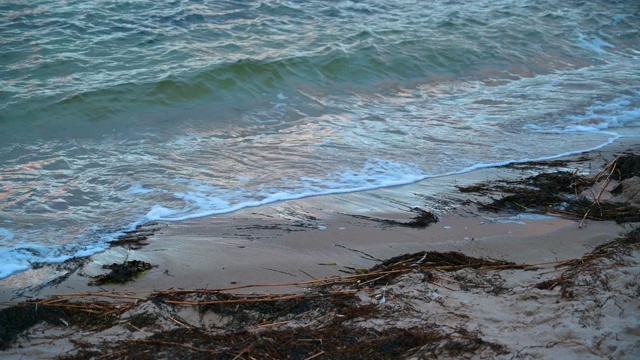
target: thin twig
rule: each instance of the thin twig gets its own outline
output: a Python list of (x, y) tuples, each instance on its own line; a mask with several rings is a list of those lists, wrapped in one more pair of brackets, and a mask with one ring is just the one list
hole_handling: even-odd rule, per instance
[(169, 317), (167, 318), (179, 325), (187, 329), (189, 329), (192, 327), (179, 321), (170, 316), (166, 316)]
[(591, 209), (588, 209), (585, 213), (579, 225), (579, 229), (582, 229), (584, 222), (588, 215)]
[(305, 358), (305, 360), (311, 360), (316, 358), (324, 354), (325, 352), (326, 351), (322, 351), (309, 357)]
[(234, 357), (232, 360), (236, 360), (240, 358), (242, 354), (243, 354), (248, 351), (253, 347), (253, 344), (251, 344)]
[(439, 284), (434, 282), (428, 281), (428, 283), (441, 287), (442, 287), (451, 291), (456, 291), (458, 290), (449, 287), (442, 284)]

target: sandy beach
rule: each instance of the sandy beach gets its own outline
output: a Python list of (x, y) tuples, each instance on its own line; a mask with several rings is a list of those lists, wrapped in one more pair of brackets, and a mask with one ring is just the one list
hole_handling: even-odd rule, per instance
[[(498, 191), (461, 192), (481, 183), (510, 184), (546, 172), (562, 171), (588, 177), (606, 175), (582, 194), (593, 202), (632, 201), (633, 193), (610, 194), (619, 182), (600, 171), (625, 151), (638, 154), (640, 140), (626, 137), (602, 149), (541, 164), (522, 164), (430, 179), (411, 185), (366, 192), (308, 198), (252, 208), (225, 215), (175, 222), (148, 224), (129, 236), (141, 242), (113, 248), (89, 258), (30, 270), (0, 281), (0, 300), (5, 313), (13, 306), (38, 299), (43, 309), (52, 301), (108, 302), (116, 319), (107, 325), (81, 326), (60, 315), (57, 321), (47, 318), (11, 339), (13, 323), (1, 324), (4, 346), (0, 354), (4, 359), (65, 358), (216, 358), (243, 359), (276, 358), (286, 353), (274, 352), (280, 336), (298, 334), (320, 337), (321, 330), (344, 331), (369, 347), (363, 358), (474, 358), (529, 359), (537, 358), (632, 359), (640, 353), (639, 254), (635, 221), (599, 221), (596, 213), (579, 214), (559, 211), (535, 212), (496, 211), (478, 206), (505, 194)], [(89, 285), (91, 278), (108, 272), (103, 266), (133, 260), (140, 260), (154, 266), (139, 277), (123, 284)], [(363, 350), (353, 344), (354, 353), (334, 351), (352, 345), (326, 342), (283, 357), (306, 359), (352, 358)], [(267, 315), (249, 307), (251, 303), (280, 304), (289, 301), (313, 301), (307, 310), (273, 311)], [(427, 254), (467, 255), (464, 261), (453, 265), (429, 264)], [(434, 214), (439, 221), (423, 228), (415, 222), (424, 213)], [(230, 306), (232, 313), (206, 310), (205, 306)], [(133, 324), (140, 314), (147, 314), (153, 322)], [(268, 336), (273, 338), (271, 350), (259, 350)], [(376, 347), (371, 331), (376, 339), (395, 348)], [(415, 257), (390, 259), (405, 254), (421, 254)], [(348, 304), (334, 302), (346, 296)], [(238, 310), (247, 316), (238, 321)], [(297, 346), (280, 344), (293, 350)]]

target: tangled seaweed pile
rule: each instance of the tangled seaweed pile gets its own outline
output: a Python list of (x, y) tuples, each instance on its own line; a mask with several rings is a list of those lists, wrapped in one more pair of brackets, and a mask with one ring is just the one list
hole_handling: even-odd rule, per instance
[[(512, 263), (470, 257), (459, 253), (421, 252), (390, 259), (363, 274), (315, 280), (304, 283), (255, 285), (259, 287), (278, 285), (307, 285), (309, 290), (301, 294), (261, 294), (243, 295), (230, 292), (247, 286), (214, 290), (169, 290), (154, 293), (146, 298), (108, 293), (60, 294), (49, 299), (26, 302), (0, 311), (0, 323), (7, 324), (0, 335), (2, 349), (8, 348), (20, 333), (42, 321), (52, 326), (76, 326), (79, 331), (99, 331), (117, 326), (124, 326), (133, 331), (151, 330), (152, 335), (141, 339), (129, 339), (96, 345), (75, 341), (79, 351), (72, 355), (59, 357), (65, 359), (118, 358), (156, 358), (159, 353), (168, 358), (234, 358), (241, 354), (263, 358), (306, 358), (323, 355), (328, 358), (394, 358), (413, 352), (445, 353), (452, 356), (484, 349), (500, 353), (504, 351), (502, 346), (488, 342), (462, 328), (455, 331), (444, 331), (434, 324), (404, 328), (392, 327), (379, 329), (356, 325), (380, 315), (380, 300), (373, 296), (369, 302), (361, 299), (387, 285), (404, 273), (429, 270), (450, 271), (466, 268), (521, 267)], [(195, 326), (178, 314), (186, 308), (192, 309), (200, 320), (201, 326)], [(169, 319), (179, 326), (167, 331), (157, 331), (163, 327), (161, 317)], [(138, 311), (146, 306), (156, 307), (154, 312)], [(96, 297), (110, 298), (111, 302), (90, 300)], [(434, 284), (438, 277), (432, 274), (426, 281)], [(217, 319), (206, 324), (205, 319)]]
[(128, 261), (124, 261), (122, 264), (114, 263), (107, 265), (103, 265), (103, 269), (111, 269), (109, 273), (100, 275), (93, 277), (89, 285), (93, 285), (97, 286), (105, 284), (118, 284), (127, 282), (143, 275), (145, 272), (154, 266), (149, 263), (138, 260), (132, 260)]
[[(640, 177), (640, 156), (630, 153), (624, 153), (605, 165), (602, 171), (592, 177), (581, 176), (578, 172), (558, 171), (543, 173), (516, 181), (498, 182), (487, 182), (465, 187), (457, 187), (463, 193), (477, 193), (485, 195), (494, 194), (500, 194), (499, 198), (492, 197), (492, 201), (479, 204), (480, 209), (496, 212), (513, 212), (547, 213), (580, 219), (603, 220), (613, 220), (619, 223), (640, 222), (640, 207), (636, 204), (603, 201), (602, 196), (606, 189), (610, 187), (613, 180), (623, 180)], [(621, 192), (624, 182), (612, 190), (613, 193)], [(537, 166), (547, 167), (551, 164), (538, 161)], [(600, 188), (596, 193), (593, 188)]]

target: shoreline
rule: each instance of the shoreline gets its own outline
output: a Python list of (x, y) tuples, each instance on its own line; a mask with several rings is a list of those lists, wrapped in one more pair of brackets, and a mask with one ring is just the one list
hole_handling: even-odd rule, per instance
[[(320, 279), (340, 277), (370, 269), (393, 257), (424, 251), (444, 253), (455, 252), (475, 258), (504, 260), (520, 264), (544, 264), (579, 258), (632, 229), (611, 221), (597, 221), (559, 216), (509, 214), (480, 211), (477, 203), (488, 195), (463, 193), (461, 188), (489, 181), (513, 181), (535, 175), (543, 170), (554, 171), (562, 170), (592, 176), (621, 152), (640, 149), (640, 139), (624, 138), (601, 149), (573, 155), (542, 164), (526, 163), (503, 167), (479, 169), (468, 173), (433, 178), (413, 184), (364, 192), (306, 198), (281, 202), (218, 216), (149, 225), (141, 230), (148, 243), (135, 249), (118, 246), (84, 260), (77, 267), (53, 266), (30, 270), (0, 282), (0, 310), (17, 302), (65, 294), (109, 293), (142, 298), (164, 290), (215, 289), (233, 289), (236, 294), (303, 294), (309, 290), (308, 283)], [(91, 277), (106, 273), (102, 266), (127, 260), (142, 260), (155, 266), (134, 281), (119, 285), (88, 286)], [(419, 213), (416, 209), (435, 214), (440, 221), (424, 228), (407, 226)], [(65, 342), (30, 350), (43, 352), (40, 356), (75, 347)], [(31, 352), (14, 347), (4, 352), (8, 356), (20, 357)], [(451, 298), (463, 296), (445, 284), (440, 293), (449, 292)], [(416, 284), (405, 284), (400, 289), (391, 284), (399, 295)], [(477, 329), (489, 338), (491, 332), (480, 322)], [(497, 311), (483, 302), (482, 311)], [(476, 273), (475, 281), (489, 281)], [(52, 281), (51, 286), (39, 287), (45, 281)], [(465, 292), (464, 301), (475, 303)], [(492, 342), (509, 345), (496, 338), (491, 338)], [(435, 319), (445, 315), (434, 312)], [(637, 251), (630, 259), (639, 259)]]
[[(135, 291), (163, 289), (175, 282), (186, 288), (223, 287), (230, 284), (269, 283), (340, 275), (341, 267), (367, 268), (376, 263), (357, 251), (362, 251), (380, 259), (422, 250), (427, 247), (440, 251), (456, 250), (489, 257), (504, 256), (515, 250), (500, 249), (500, 243), (510, 236), (521, 238), (538, 237), (543, 241), (557, 236), (577, 236), (570, 230), (574, 221), (558, 218), (532, 219), (500, 219), (501, 215), (482, 219), (460, 204), (469, 196), (458, 191), (457, 187), (490, 180), (519, 178), (540, 170), (518, 170), (518, 163), (510, 166), (483, 168), (465, 173), (432, 178), (412, 184), (360, 192), (312, 197), (285, 201), (237, 211), (233, 213), (174, 222), (162, 222), (147, 227), (155, 229), (149, 237), (149, 244), (136, 249), (113, 247), (82, 260), (81, 276), (76, 272), (56, 285), (38, 288), (43, 282), (56, 281), (73, 267), (62, 264), (46, 265), (39, 269), (31, 269), (0, 281), (0, 303), (45, 296), (63, 291), (82, 292), (96, 290), (88, 285), (88, 277), (105, 273), (102, 265), (137, 259), (158, 266), (136, 281), (103, 289), (110, 291)], [(566, 169), (589, 173), (617, 154), (639, 145), (640, 140), (624, 138), (601, 149), (552, 160), (568, 161)], [(441, 221), (425, 229), (384, 226), (374, 219), (411, 220), (413, 208), (425, 209), (436, 214)], [(618, 229), (609, 225), (592, 223), (594, 238), (579, 246), (593, 246)], [(15, 291), (23, 288), (25, 297), (16, 296)], [(320, 263), (339, 266), (316, 265)]]

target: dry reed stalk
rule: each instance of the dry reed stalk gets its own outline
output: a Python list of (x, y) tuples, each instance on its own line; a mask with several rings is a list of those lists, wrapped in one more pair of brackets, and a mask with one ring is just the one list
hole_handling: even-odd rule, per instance
[(170, 316), (167, 316), (167, 318), (180, 326), (184, 328), (188, 329), (192, 328), (192, 326), (185, 324)]
[(617, 162), (620, 157), (620, 155), (613, 160), (612, 164), (613, 164), (611, 171), (609, 171), (608, 175), (604, 182), (601, 186), (600, 190), (597, 196), (594, 200), (597, 205), (600, 206), (600, 201), (599, 203), (600, 198), (605, 190), (607, 188), (611, 181), (611, 177), (613, 174), (617, 165)]
[(192, 301), (185, 301), (165, 300), (164, 302), (168, 304), (196, 306), (227, 304), (257, 303), (258, 302), (273, 302), (286, 300), (303, 299), (307, 299), (325, 297), (344, 295), (351, 295), (357, 292), (356, 290), (344, 290), (323, 294), (314, 294), (310, 295), (300, 294), (281, 297), (255, 298), (249, 298), (225, 300), (207, 301), (196, 302)]
[(155, 292), (154, 294), (158, 294), (161, 295), (165, 293), (177, 294), (200, 293), (217, 293), (226, 292), (231, 290), (235, 290), (258, 287), (281, 287), (294, 286), (316, 284), (326, 282), (330, 282), (334, 280), (343, 279), (336, 276), (336, 277), (300, 282), (284, 283), (262, 284), (254, 284), (237, 286), (224, 288), (212, 289), (201, 289), (179, 290), (168, 290)]
[(304, 359), (305, 360), (311, 360), (316, 358), (324, 354), (325, 352), (326, 351), (322, 351), (318, 353)]
[(63, 293), (51, 294), (50, 297), (91, 297), (89, 296), (104, 297), (118, 299), (129, 299), (133, 300), (146, 301), (148, 298), (137, 297), (133, 296), (115, 294), (111, 293), (87, 292), (82, 293), (69, 293), (65, 294)]
[(579, 225), (579, 229), (582, 229), (584, 222), (586, 219), (591, 209), (588, 209), (585, 213)]
[(442, 287), (451, 291), (457, 291), (457, 290), (447, 286), (430, 281), (427, 282), (429, 283), (436, 286), (441, 287)]
[(364, 285), (369, 283), (374, 282), (383, 278), (389, 276), (389, 274), (385, 274), (383, 275), (370, 280), (368, 280), (359, 284), (360, 286), (364, 286)]
[(134, 339), (126, 339), (123, 341), (138, 343), (143, 343), (161, 345), (167, 346), (182, 347), (191, 350), (199, 352), (204, 352), (214, 354), (219, 354), (220, 352), (218, 351), (206, 349), (199, 348), (185, 344), (181, 343), (169, 342), (157, 340)]

